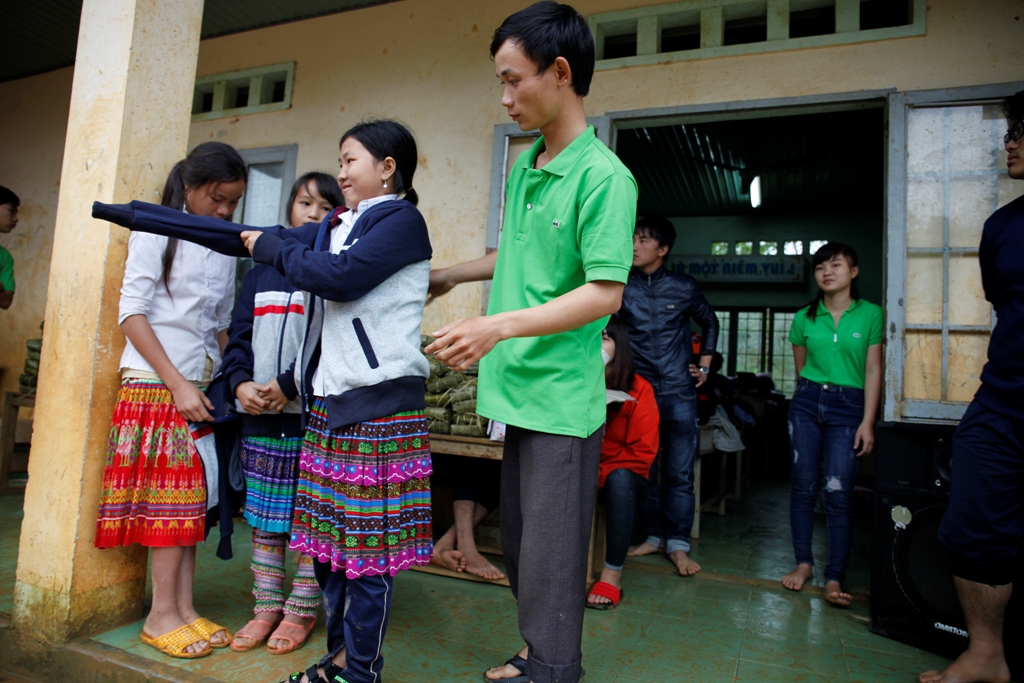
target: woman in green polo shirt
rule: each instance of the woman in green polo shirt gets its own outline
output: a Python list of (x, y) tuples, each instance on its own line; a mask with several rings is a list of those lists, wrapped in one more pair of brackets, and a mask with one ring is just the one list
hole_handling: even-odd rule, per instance
[(874, 424), (881, 391), (883, 318), (881, 307), (860, 298), (856, 281), (859, 271), (856, 251), (846, 245), (830, 241), (816, 252), (811, 263), (820, 292), (813, 302), (796, 314), (790, 332), (799, 381), (788, 412), (792, 451), (791, 528), (797, 568), (782, 578), (784, 587), (798, 592), (813, 575), (812, 535), (815, 507), (824, 463), (824, 503), (827, 519), (828, 561), (825, 573), (827, 601), (847, 607), (853, 598), (842, 590), (853, 537), (853, 493), (860, 457), (872, 451), (874, 444)]

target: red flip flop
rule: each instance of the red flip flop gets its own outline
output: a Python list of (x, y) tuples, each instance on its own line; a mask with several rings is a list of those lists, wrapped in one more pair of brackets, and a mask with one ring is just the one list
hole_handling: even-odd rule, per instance
[(624, 591), (606, 582), (600, 581), (595, 583), (588, 595), (597, 595), (611, 600), (611, 604), (606, 603), (600, 604), (594, 604), (588, 601), (586, 603), (587, 608), (599, 610), (607, 610), (614, 609), (620, 604)]

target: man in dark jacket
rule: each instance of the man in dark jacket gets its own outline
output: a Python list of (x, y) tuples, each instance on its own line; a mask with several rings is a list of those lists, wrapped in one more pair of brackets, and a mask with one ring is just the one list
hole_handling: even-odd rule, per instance
[[(633, 556), (666, 551), (682, 576), (694, 575), (701, 567), (689, 557), (691, 531), (695, 513), (694, 464), (699, 438), (697, 419), (696, 390), (707, 378), (718, 335), (718, 319), (695, 279), (687, 275), (668, 271), (664, 262), (675, 241), (675, 229), (666, 218), (648, 217), (638, 220), (634, 236), (632, 269), (625, 288), (619, 316), (628, 328), (637, 371), (654, 386), (660, 415), (663, 469), (660, 484), (657, 477), (658, 461), (653, 465), (644, 512), (648, 540), (628, 552)], [(692, 348), (690, 318), (695, 319), (704, 330), (698, 370), (691, 374)]]

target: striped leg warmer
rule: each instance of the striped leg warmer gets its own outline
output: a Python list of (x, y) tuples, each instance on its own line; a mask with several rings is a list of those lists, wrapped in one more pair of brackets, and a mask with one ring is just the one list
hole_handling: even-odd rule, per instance
[(253, 535), (253, 557), (251, 566), (254, 576), (253, 594), (256, 601), (254, 612), (281, 612), (284, 606), (285, 550), (289, 537), (285, 534), (275, 534), (254, 530)]
[(321, 599), (321, 591), (314, 573), (313, 564), (313, 558), (304, 554), (299, 556), (297, 573), (293, 581), (292, 592), (284, 606), (284, 612), (306, 619), (315, 618)]

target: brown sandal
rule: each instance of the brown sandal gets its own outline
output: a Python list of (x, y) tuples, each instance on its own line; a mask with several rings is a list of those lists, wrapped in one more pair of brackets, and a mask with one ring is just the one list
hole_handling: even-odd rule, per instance
[[(236, 632), (230, 644), (231, 649), (237, 652), (247, 652), (256, 649), (266, 641), (271, 633), (279, 622), (271, 622), (258, 619), (253, 619), (246, 624), (243, 628)], [(236, 642), (239, 637), (253, 641), (252, 645), (246, 646)]]
[(268, 647), (268, 652), (272, 655), (280, 655), (289, 653), (298, 649), (303, 646), (314, 627), (316, 621), (314, 617), (313, 619), (309, 620), (308, 625), (295, 624), (286, 621), (282, 621), (270, 637), (270, 640), (278, 639), (287, 641), (291, 644), (288, 647), (275, 649)]

